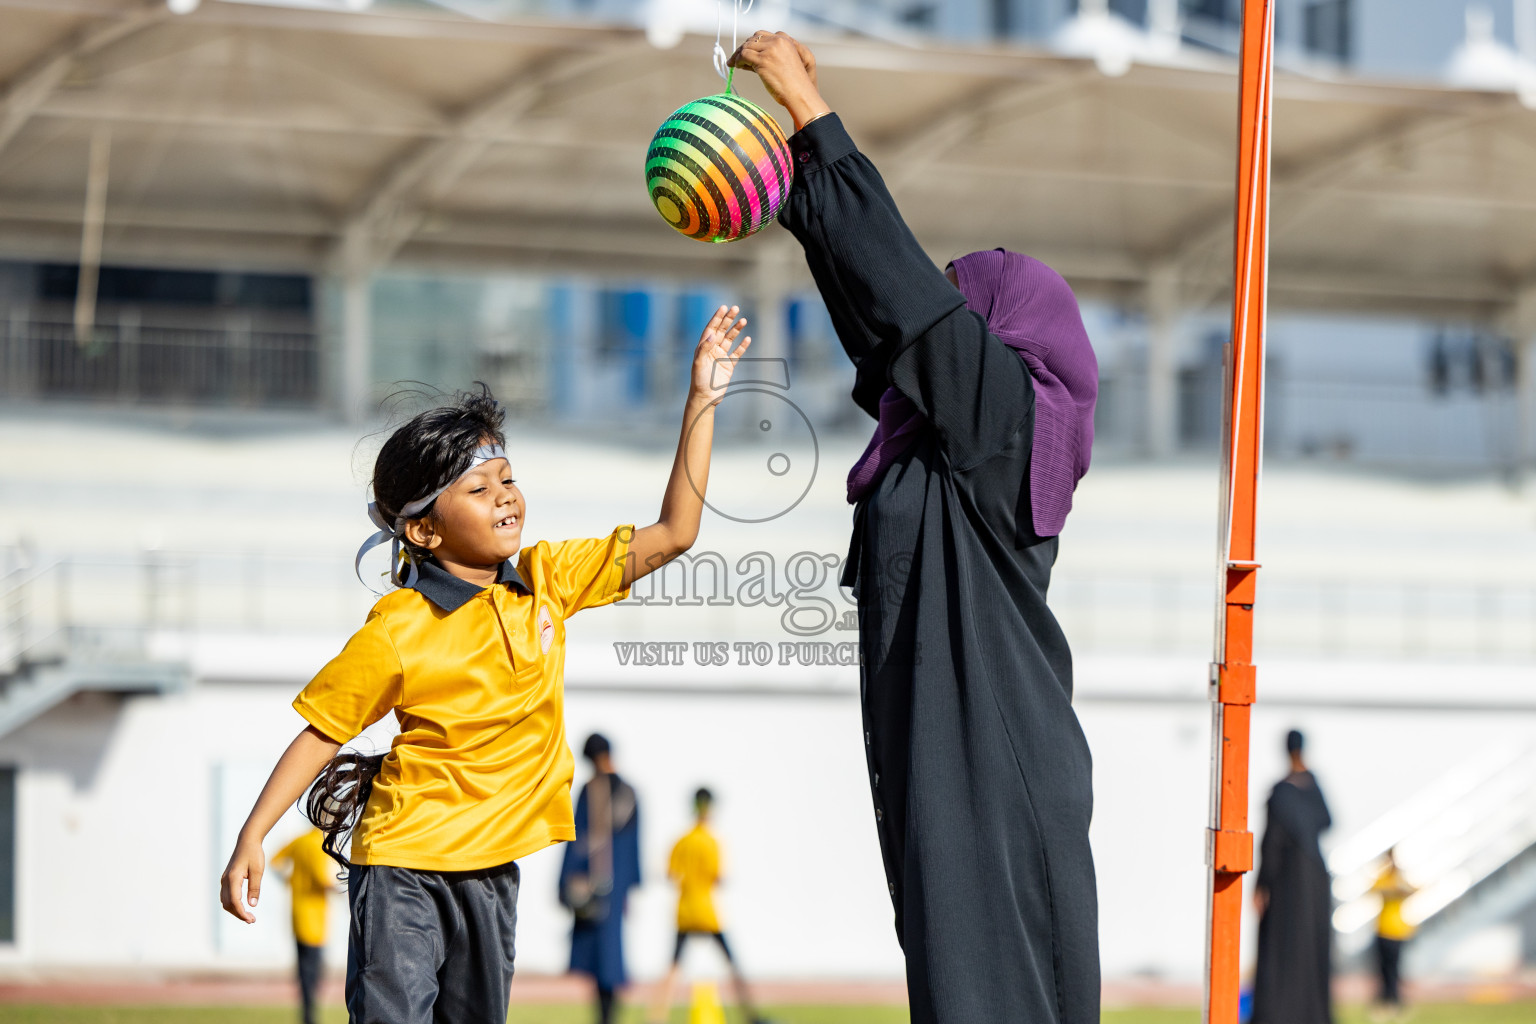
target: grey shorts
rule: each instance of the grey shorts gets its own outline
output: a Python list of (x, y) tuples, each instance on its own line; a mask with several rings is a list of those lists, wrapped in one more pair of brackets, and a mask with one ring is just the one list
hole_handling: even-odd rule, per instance
[(345, 998), (351, 1024), (506, 1024), (510, 984), (513, 976), (516, 905), (520, 875), (516, 862), (492, 868), (462, 872), (437, 872), (385, 866), (351, 866), (349, 873), (350, 926)]

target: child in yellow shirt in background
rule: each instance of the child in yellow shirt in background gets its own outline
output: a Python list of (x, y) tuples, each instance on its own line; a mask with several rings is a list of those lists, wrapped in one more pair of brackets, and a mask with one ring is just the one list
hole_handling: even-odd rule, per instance
[(1395, 848), (1386, 852), (1386, 863), (1373, 884), (1372, 891), (1382, 895), (1382, 907), (1378, 920), (1376, 944), (1380, 982), (1378, 1019), (1401, 1016), (1403, 1008), (1400, 965), (1403, 945), (1415, 934), (1416, 928), (1403, 917), (1403, 903), (1415, 890), (1404, 878), (1395, 860)]
[(765, 1024), (756, 1014), (743, 976), (720, 926), (713, 898), (713, 891), (721, 878), (719, 843), (707, 825), (714, 797), (706, 787), (695, 792), (695, 826), (675, 844), (669, 859), (668, 875), (679, 887), (676, 939), (672, 964), (664, 980), (655, 1009), (654, 1021), (665, 1022), (669, 1014), (673, 989), (680, 970), (681, 959), (688, 939), (693, 936), (703, 936), (714, 940), (727, 960), (742, 1012), (753, 1024)]
[(315, 1024), (315, 1006), (323, 965), (323, 949), (327, 932), (327, 892), (334, 887), (334, 864), (323, 848), (323, 834), (317, 829), (312, 829), (285, 845), (271, 860), (272, 868), (287, 879), (291, 890), (292, 924), (297, 947), (297, 971), (303, 1024)]
[[(346, 994), (350, 1024), (506, 1024), (513, 966), (519, 858), (575, 836), (570, 790), (575, 764), (564, 734), (563, 673), (567, 620), (578, 611), (623, 599), (633, 583), (690, 548), (697, 538), (706, 490), (716, 407), (750, 338), (732, 347), (744, 324), (734, 308), (719, 307), (696, 346), (677, 450), (656, 523), (640, 529), (621, 525), (607, 537), (522, 546), (527, 501), (512, 477), (501, 408), (484, 387), (415, 417), (388, 437), (375, 461), (369, 516), (380, 529), (360, 550), (385, 541), (405, 557), (390, 569), (395, 588), (378, 600), (363, 626), (293, 702), (308, 725), (285, 750), (242, 829), (220, 883), (220, 904), (232, 915), (253, 924), (265, 864), (261, 841), (306, 789), (308, 817), (326, 833), (325, 851), (343, 861), (340, 843), (351, 835), (347, 885), (351, 912)], [(369, 758), (340, 748), (391, 711), (401, 727), (387, 755)]]

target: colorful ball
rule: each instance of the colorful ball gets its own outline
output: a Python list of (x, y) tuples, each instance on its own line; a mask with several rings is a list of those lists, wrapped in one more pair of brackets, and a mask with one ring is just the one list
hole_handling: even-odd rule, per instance
[(652, 201), (663, 218), (680, 233), (695, 239), (713, 242), (733, 241), (751, 235), (773, 220), (789, 191), (794, 171), (787, 140), (776, 120), (760, 107), (729, 92), (693, 100), (671, 114), (655, 133), (646, 156), (646, 182)]

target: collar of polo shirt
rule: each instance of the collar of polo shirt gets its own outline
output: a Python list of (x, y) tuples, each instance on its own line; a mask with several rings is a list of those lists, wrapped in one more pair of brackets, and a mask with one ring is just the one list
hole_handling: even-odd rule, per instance
[[(446, 613), (454, 612), (486, 589), (455, 576), (442, 568), (434, 561), (428, 560), (421, 564), (416, 578), (410, 586)], [(495, 583), (514, 585), (531, 594), (531, 590), (518, 572), (510, 558), (499, 566)]]

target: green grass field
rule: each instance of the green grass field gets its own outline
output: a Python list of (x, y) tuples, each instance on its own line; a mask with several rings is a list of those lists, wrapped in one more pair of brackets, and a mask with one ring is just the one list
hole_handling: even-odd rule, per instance
[[(293, 1024), (296, 1014), (288, 1008), (180, 1007), (80, 1007), (21, 1005), (0, 1005), (0, 1018), (11, 1024)], [(1536, 1019), (1536, 1002), (1498, 1004), (1434, 1004), (1415, 1007), (1408, 1019), (1414, 1024), (1528, 1024)], [(777, 1024), (900, 1024), (908, 1019), (904, 1009), (889, 1007), (784, 1006), (767, 1008), (765, 1015)], [(509, 1017), (509, 1024), (588, 1024), (592, 1013), (587, 1006), (563, 1005), (537, 1006), (517, 1006)], [(1103, 1024), (1197, 1024), (1201, 1016), (1195, 1009), (1132, 1009), (1104, 1011)], [(1337, 1024), (1367, 1024), (1368, 1019), (1362, 1007), (1341, 1007)], [(346, 1014), (339, 1008), (329, 1008), (323, 1018), (326, 1024), (345, 1024)], [(639, 1007), (629, 1007), (623, 1018), (624, 1024), (643, 1024), (643, 1013)], [(673, 1024), (684, 1024), (687, 1015), (680, 1009), (673, 1015)]]

